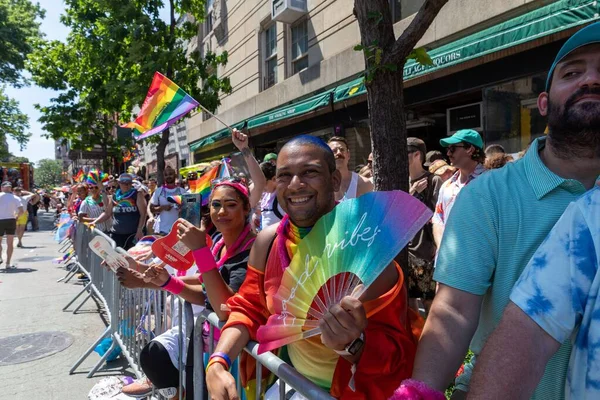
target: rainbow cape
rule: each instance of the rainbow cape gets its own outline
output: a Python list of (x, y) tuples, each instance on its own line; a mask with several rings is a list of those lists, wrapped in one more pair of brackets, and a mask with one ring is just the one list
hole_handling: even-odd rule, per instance
[(140, 112), (135, 120), (121, 126), (134, 129), (134, 136), (136, 140), (140, 140), (161, 132), (166, 129), (190, 111), (200, 104), (186, 93), (182, 89), (169, 79), (160, 73), (156, 72)]

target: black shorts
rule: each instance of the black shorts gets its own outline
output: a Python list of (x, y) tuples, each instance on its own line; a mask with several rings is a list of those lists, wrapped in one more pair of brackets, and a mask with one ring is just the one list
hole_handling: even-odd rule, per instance
[(0, 219), (0, 237), (4, 236), (5, 234), (8, 235), (15, 235), (16, 229), (16, 219), (12, 218), (14, 219)]

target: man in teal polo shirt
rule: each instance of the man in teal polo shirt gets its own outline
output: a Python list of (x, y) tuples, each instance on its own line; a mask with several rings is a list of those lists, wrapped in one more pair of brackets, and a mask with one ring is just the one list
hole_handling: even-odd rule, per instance
[[(447, 223), (438, 258), (434, 278), (440, 285), (420, 341), (412, 378), (442, 392), (451, 381), (469, 347), (478, 355), (488, 337), (498, 324), (513, 287), (527, 263), (569, 204), (592, 187), (600, 171), (600, 22), (579, 31), (565, 43), (550, 71), (546, 91), (539, 96), (538, 105), (541, 114), (548, 116), (549, 133), (547, 139), (541, 138), (534, 141), (523, 159), (482, 175), (460, 192)], [(571, 350), (570, 344), (564, 343), (547, 365), (545, 373), (532, 398), (542, 400), (564, 399), (564, 380)], [(474, 361), (456, 381), (455, 399), (465, 398)]]

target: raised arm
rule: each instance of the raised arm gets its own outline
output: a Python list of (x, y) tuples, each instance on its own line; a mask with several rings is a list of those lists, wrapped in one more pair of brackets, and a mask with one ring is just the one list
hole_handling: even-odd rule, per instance
[(250, 188), (250, 207), (253, 208), (257, 205), (260, 200), (266, 184), (266, 179), (261, 169), (259, 164), (253, 155), (248, 142), (248, 136), (238, 130), (234, 129), (232, 136), (233, 143), (241, 152), (248, 167), (252, 184)]

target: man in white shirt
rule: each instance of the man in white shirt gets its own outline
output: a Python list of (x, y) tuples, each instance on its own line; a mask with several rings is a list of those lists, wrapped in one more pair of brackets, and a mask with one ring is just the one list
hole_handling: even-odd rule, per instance
[(30, 200), (34, 199), (35, 196), (39, 196), (37, 194), (22, 190), (22, 187), (16, 187), (14, 190), (14, 194), (21, 202), (24, 212), (17, 219), (17, 226), (16, 231), (18, 242), (17, 247), (23, 247), (22, 243), (22, 239), (27, 225), (28, 219), (28, 204)]
[(11, 260), (13, 252), (13, 244), (16, 227), (16, 220), (24, 213), (24, 209), (20, 199), (13, 195), (12, 190), (12, 184), (9, 182), (4, 182), (1, 187), (2, 191), (0, 194), (0, 264), (3, 262), (1, 257), (2, 251), (2, 239), (5, 234), (7, 235), (7, 259), (6, 270), (17, 268), (11, 264)]
[(168, 201), (168, 197), (181, 195), (185, 194), (185, 190), (175, 184), (177, 173), (172, 167), (167, 166), (164, 171), (164, 180), (165, 184), (154, 191), (148, 206), (148, 214), (150, 218), (150, 225), (154, 219), (153, 231), (165, 235), (170, 232), (173, 224), (179, 217), (179, 208), (174, 204)]

